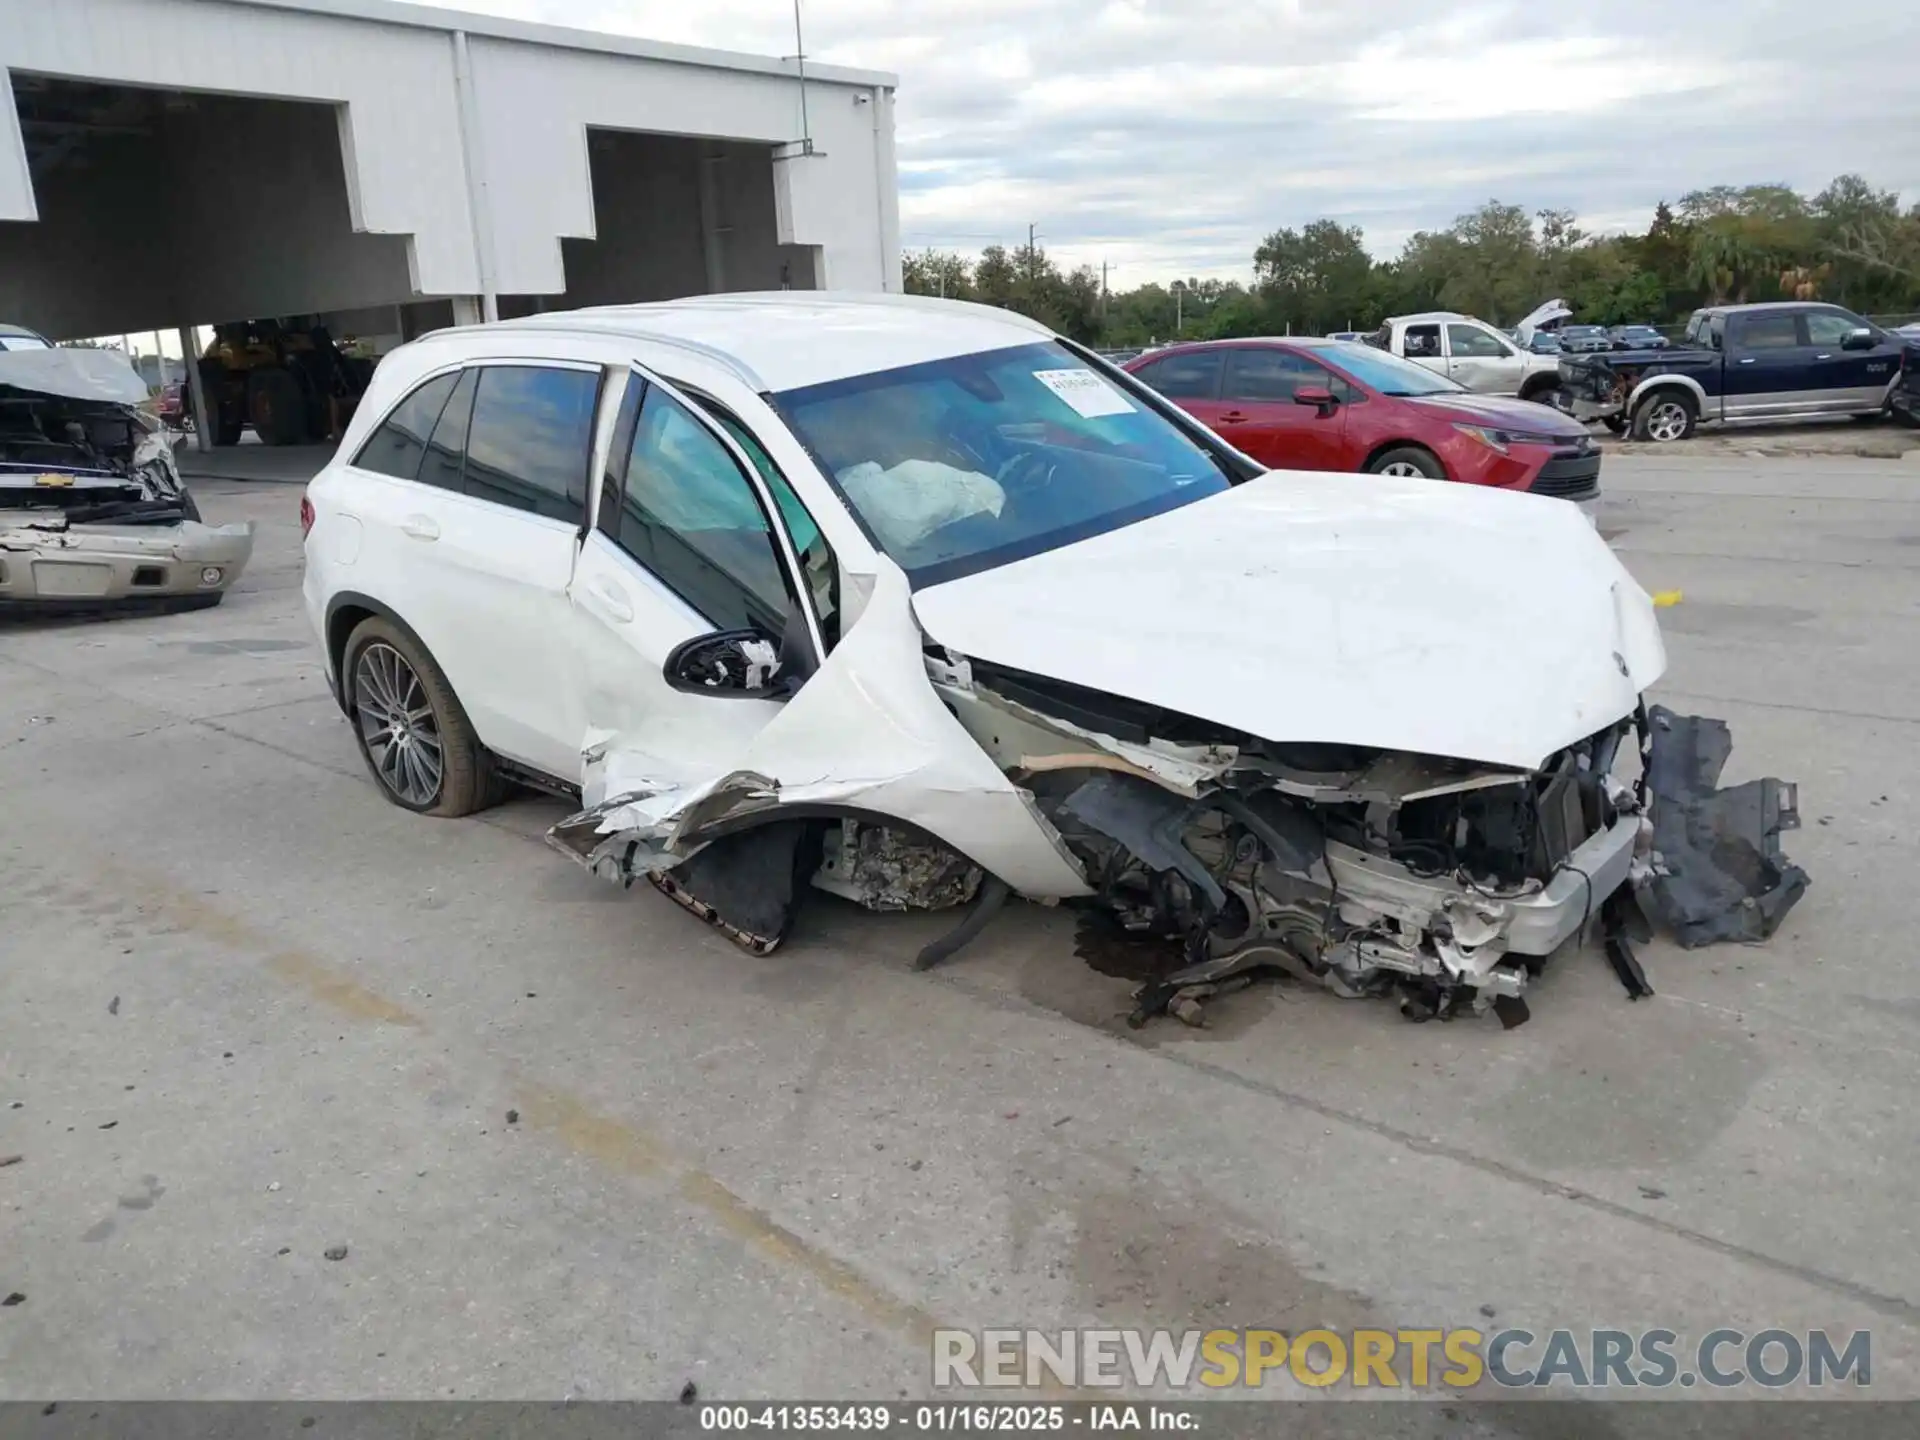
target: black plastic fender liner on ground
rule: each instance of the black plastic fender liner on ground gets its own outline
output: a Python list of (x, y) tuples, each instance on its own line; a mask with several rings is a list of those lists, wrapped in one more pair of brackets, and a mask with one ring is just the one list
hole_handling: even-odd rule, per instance
[(1662, 862), (1651, 887), (1657, 917), (1684, 949), (1720, 941), (1766, 940), (1811, 884), (1807, 874), (1781, 854), (1780, 831), (1799, 827), (1796, 785), (1770, 777), (1722, 790), (1717, 783), (1733, 745), (1726, 723), (1707, 717), (1681, 716), (1657, 704), (1649, 710), (1652, 740), (1646, 781), (1653, 797), (1654, 846)]

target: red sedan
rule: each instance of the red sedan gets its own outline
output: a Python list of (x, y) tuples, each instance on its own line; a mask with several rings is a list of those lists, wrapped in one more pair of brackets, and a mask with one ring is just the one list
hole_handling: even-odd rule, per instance
[(1550, 405), (1473, 393), (1444, 377), (1368, 345), (1329, 339), (1209, 341), (1150, 352), (1129, 362), (1124, 368), (1186, 410), (1249, 456), (1272, 468), (1414, 475), (1520, 490), (1572, 500), (1591, 512), (1598, 502), (1601, 455), (1584, 425)]

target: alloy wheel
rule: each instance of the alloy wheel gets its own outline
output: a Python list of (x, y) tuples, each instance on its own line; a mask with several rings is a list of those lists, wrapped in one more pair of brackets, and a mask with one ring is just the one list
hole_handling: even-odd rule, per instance
[(1647, 432), (1654, 441), (1669, 442), (1680, 439), (1685, 432), (1687, 419), (1685, 407), (1679, 401), (1665, 401), (1656, 405), (1648, 416)]
[(1379, 473), (1386, 475), (1416, 478), (1426, 478), (1424, 472), (1417, 466), (1409, 462), (1393, 462), (1384, 466)]
[(405, 658), (393, 647), (377, 641), (362, 649), (354, 669), (354, 696), (357, 721), (377, 778), (393, 795), (409, 806), (425, 809), (439, 797), (444, 773), (444, 751), (438, 723), (420, 679)]

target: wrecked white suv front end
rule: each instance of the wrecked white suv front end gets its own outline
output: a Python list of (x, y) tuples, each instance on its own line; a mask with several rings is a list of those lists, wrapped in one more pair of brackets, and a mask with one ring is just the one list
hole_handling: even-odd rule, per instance
[[(601, 735), (589, 748), (581, 812), (553, 830), (556, 845), (612, 880), (647, 880), (742, 944), (764, 953), (782, 942), (807, 891), (823, 888), (876, 908), (973, 908), (919, 963), (935, 964), (976, 933), (1009, 894), (1086, 906), (1112, 926), (1167, 942), (1136, 996), (1136, 1022), (1167, 1011), (1194, 1020), (1202, 1001), (1263, 971), (1306, 975), (1342, 996), (1395, 996), (1414, 1019), (1493, 1010), (1509, 1026), (1526, 1018), (1526, 983), (1548, 954), (1596, 923), (1629, 994), (1650, 993), (1629, 945), (1648, 933), (1638, 891), (1696, 939), (1767, 934), (1806, 883), (1777, 853), (1777, 831), (1793, 823), (1792, 787), (1716, 792), (1725, 728), (1647, 710), (1641, 698), (1667, 665), (1651, 601), (1579, 512), (1547, 499), (1380, 476), (1244, 472), (1152, 397), (1030, 346), (782, 396), (783, 411), (880, 549), (858, 615), (819, 666), (791, 676), (785, 704), (728, 766), (690, 775), (637, 735)], [(784, 669), (767, 639), (717, 635), (708, 683), (723, 692)], [(1674, 790), (1668, 857), (1659, 848), (1663, 772)], [(1691, 890), (1660, 900), (1677, 866)], [(1670, 733), (1693, 759), (1661, 754)]]

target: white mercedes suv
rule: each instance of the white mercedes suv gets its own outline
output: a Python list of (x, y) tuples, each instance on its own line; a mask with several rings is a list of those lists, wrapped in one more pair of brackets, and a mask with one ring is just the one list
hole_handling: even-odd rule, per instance
[(961, 935), (1011, 892), (1046, 899), (1097, 897), (1127, 924), (1179, 936), (1190, 963), (1141, 1000), (1147, 1010), (1236, 969), (1292, 965), (1345, 994), (1393, 994), (1430, 1008), (1516, 1004), (1530, 968), (1622, 887), (1644, 838), (1643, 794), (1604, 779), (1646, 724), (1639, 697), (1666, 664), (1651, 602), (1577, 510), (1551, 499), (1391, 477), (1267, 473), (1133, 378), (1016, 314), (928, 298), (787, 293), (567, 312), (428, 335), (384, 359), (340, 449), (304, 498), (307, 603), (335, 693), (384, 796), (414, 812), (457, 817), (520, 781), (581, 799), (553, 842), (609, 879), (644, 878), (742, 944), (765, 951), (785, 937), (804, 894), (822, 887), (877, 908), (974, 906)]

